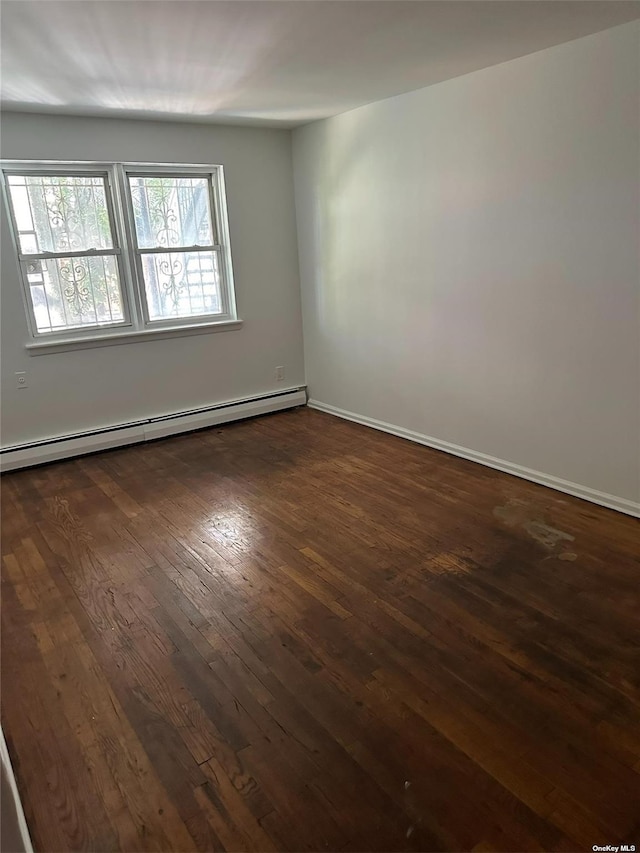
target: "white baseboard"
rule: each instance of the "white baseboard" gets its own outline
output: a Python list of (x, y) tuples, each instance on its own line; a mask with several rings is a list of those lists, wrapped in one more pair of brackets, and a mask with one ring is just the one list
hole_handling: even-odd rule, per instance
[(498, 458), (375, 419), (364, 416), (329, 405), (313, 399), (309, 399), (308, 406), (317, 410), (413, 441), (420, 444), (442, 451), (551, 488), (556, 490), (635, 517), (640, 517), (640, 504), (632, 501), (596, 490)]
[(193, 410), (151, 418), (128, 424), (118, 424), (85, 433), (50, 438), (0, 450), (0, 471), (4, 472), (86, 454), (98, 451), (156, 439), (267, 413), (305, 405), (307, 396), (304, 388), (295, 388), (258, 397), (226, 402)]
[(144, 425), (145, 441), (168, 436), (245, 418), (273, 412), (306, 404), (306, 393), (304, 389), (297, 389), (275, 395), (269, 395), (262, 398), (256, 398), (210, 409), (193, 411), (182, 414), (155, 419)]
[(23, 809), (16, 783), (4, 735), (0, 726), (0, 762), (2, 766), (0, 772), (4, 773), (9, 785), (12, 803), (2, 803), (2, 820), (10, 821), (12, 826), (20, 837), (23, 853), (33, 853), (33, 848)]

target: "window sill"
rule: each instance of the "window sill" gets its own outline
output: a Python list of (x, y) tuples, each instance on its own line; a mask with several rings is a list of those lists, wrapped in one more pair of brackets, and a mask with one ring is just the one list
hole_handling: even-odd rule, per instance
[(236, 330), (240, 329), (243, 324), (242, 320), (226, 320), (201, 324), (185, 325), (102, 334), (97, 334), (92, 337), (71, 337), (52, 340), (39, 340), (26, 344), (25, 348), (31, 356), (36, 356), (68, 351), (134, 343), (150, 340)]

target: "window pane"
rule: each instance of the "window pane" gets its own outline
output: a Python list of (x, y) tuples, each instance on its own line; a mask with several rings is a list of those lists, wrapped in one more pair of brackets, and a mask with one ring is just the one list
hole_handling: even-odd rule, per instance
[(212, 251), (142, 254), (141, 258), (149, 315), (151, 320), (194, 317), (212, 314), (220, 314), (223, 310), (220, 286), (220, 275), (217, 252)]
[(21, 251), (27, 253), (82, 251), (89, 249), (108, 249), (113, 247), (106, 197), (105, 180), (99, 176), (20, 176), (10, 175), (8, 181), (9, 189), (16, 220)]
[(96, 256), (27, 261), (25, 267), (37, 330), (43, 333), (90, 326), (96, 326), (124, 322), (124, 315), (116, 259), (112, 256)]
[(209, 203), (209, 179), (196, 177), (168, 177), (129, 177), (138, 246), (142, 248), (167, 247), (187, 247), (197, 245), (210, 245), (214, 243)]

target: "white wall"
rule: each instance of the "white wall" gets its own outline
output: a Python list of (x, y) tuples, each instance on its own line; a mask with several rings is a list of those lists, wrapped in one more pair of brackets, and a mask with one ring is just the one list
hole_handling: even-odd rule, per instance
[[(241, 330), (204, 334), (30, 357), (23, 347), (29, 338), (20, 292), (19, 275), (3, 212), (2, 239), (2, 442), (3, 446), (133, 420), (304, 384), (304, 377), (290, 132), (279, 130), (3, 113), (1, 154), (5, 158), (174, 162), (223, 164), (225, 171), (233, 264), (239, 316), (245, 322)], [(16, 390), (14, 373), (27, 370), (29, 389)], [(285, 366), (285, 382), (275, 382), (275, 366)]]
[(632, 23), (408, 94), (388, 99), (294, 131), (294, 163), (307, 379), (311, 398), (342, 410), (395, 425), (631, 501), (639, 501), (640, 440), (638, 24)]

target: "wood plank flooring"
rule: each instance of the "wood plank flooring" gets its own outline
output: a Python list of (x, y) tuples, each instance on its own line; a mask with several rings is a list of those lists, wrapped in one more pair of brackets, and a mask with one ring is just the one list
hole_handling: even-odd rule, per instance
[(459, 459), (307, 409), (299, 409), (176, 438), (3, 476), (2, 720), (33, 840), (39, 851), (402, 851), (591, 850), (593, 845), (640, 844), (640, 665), (638, 523), (633, 519)]

